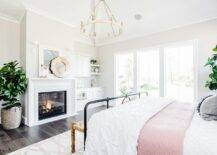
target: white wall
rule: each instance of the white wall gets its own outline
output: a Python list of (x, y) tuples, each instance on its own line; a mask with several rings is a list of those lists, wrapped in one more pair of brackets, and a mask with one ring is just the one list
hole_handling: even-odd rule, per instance
[[(0, 18), (0, 67), (5, 63), (7, 63), (15, 60), (20, 61), (20, 27), (19, 23), (18, 23), (3, 19)], [(0, 102), (0, 110), (1, 108), (1, 100)], [(0, 119), (1, 121), (1, 117), (0, 115)]]
[(27, 42), (38, 42), (39, 44), (43, 44), (60, 48), (69, 49), (73, 49), (81, 52), (85, 52), (89, 54), (96, 54), (96, 49), (92, 46), (87, 43), (85, 43), (89, 41), (81, 37), (79, 30), (77, 28), (69, 26), (49, 18), (45, 17), (33, 12), (29, 11), (27, 11), (27, 20), (26, 18), (27, 24), (26, 32), (27, 36)]
[(25, 70), (26, 59), (25, 55), (26, 51), (26, 14), (25, 14), (22, 19), (20, 23), (20, 58), (21, 64)]
[[(38, 65), (39, 67), (38, 60), (38, 54), (40, 46), (48, 47), (50, 48), (63, 50), (64, 51), (68, 53), (65, 55), (71, 55), (70, 52), (76, 53), (80, 53), (88, 55), (91, 57), (96, 57), (97, 51), (96, 53), (96, 48), (86, 42), (87, 40), (83, 39), (79, 34), (79, 31), (75, 28), (64, 24), (49, 18), (45, 17), (34, 12), (30, 11), (27, 10), (25, 18), (23, 20), (24, 24), (23, 25), (21, 21), (21, 27), (26, 27), (24, 32), (20, 33), (25, 35), (24, 39), (21, 40), (21, 45), (23, 45), (22, 41), (24, 40), (26, 51), (22, 56), (23, 63), (27, 65), (26, 66), (27, 77), (34, 78), (38, 77)], [(69, 60), (71, 60), (70, 57)]]
[(198, 39), (197, 61), (196, 68), (198, 68), (197, 73), (197, 89), (199, 97), (207, 93), (208, 89), (204, 88), (205, 79), (206, 81), (208, 74), (208, 69), (204, 67), (204, 63), (205, 64), (208, 57), (211, 53), (211, 49), (217, 44), (217, 19), (213, 20), (188, 26), (154, 34), (121, 42), (114, 43), (109, 45), (105, 45), (98, 48), (98, 54), (102, 67), (102, 75), (100, 79), (100, 84), (105, 87), (107, 96), (114, 96), (114, 54), (118, 52), (122, 52), (127, 51), (134, 49), (144, 48), (149, 47), (176, 42), (186, 41), (191, 40)]
[(16, 60), (20, 61), (20, 53), (19, 55), (20, 49), (20, 43), (19, 45), (20, 37), (20, 25), (17, 23), (11, 21), (3, 20), (5, 19), (0, 19), (0, 66), (1, 66), (5, 63), (6, 63), (10, 61)]
[(29, 11), (27, 11), (26, 22), (26, 28), (27, 42), (38, 42), (38, 43), (56, 47), (63, 48), (73, 48), (73, 44), (75, 37), (75, 30), (71, 27), (69, 26), (56, 21), (49, 18), (47, 18), (36, 13)]

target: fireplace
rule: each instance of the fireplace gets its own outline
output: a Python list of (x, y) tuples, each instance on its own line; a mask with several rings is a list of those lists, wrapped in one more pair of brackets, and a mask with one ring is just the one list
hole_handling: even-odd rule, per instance
[(67, 111), (66, 106), (66, 100), (67, 102), (66, 95), (67, 97), (66, 91), (53, 91), (51, 92), (42, 92), (38, 93), (38, 110), (39, 120), (42, 120), (48, 118), (55, 117), (61, 115), (66, 114)]

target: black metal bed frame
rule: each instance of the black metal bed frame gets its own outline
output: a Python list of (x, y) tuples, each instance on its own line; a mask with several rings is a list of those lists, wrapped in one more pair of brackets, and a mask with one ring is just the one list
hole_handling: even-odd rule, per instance
[[(106, 102), (106, 106), (108, 110), (109, 107), (109, 101), (118, 99), (123, 98), (122, 103), (122, 105), (125, 101), (125, 100), (129, 99), (127, 100), (131, 101), (131, 98), (129, 97), (138, 95), (140, 99), (141, 95), (140, 91), (139, 93), (138, 93), (133, 93), (120, 96), (116, 97), (108, 97), (103, 99), (95, 100), (89, 102), (85, 105), (84, 110), (84, 148), (85, 150), (85, 145), (87, 134), (87, 112), (89, 105), (91, 105), (102, 102)], [(145, 91), (146, 96), (148, 95), (147, 91), (146, 93)]]

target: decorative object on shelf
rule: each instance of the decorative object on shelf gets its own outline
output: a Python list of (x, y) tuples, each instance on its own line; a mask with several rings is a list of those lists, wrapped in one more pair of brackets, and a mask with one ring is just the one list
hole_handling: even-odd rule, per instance
[(94, 68), (94, 73), (99, 73), (99, 68), (97, 67)]
[(52, 61), (51, 59), (50, 68), (51, 73), (55, 75), (55, 76), (60, 78), (63, 77), (64, 77), (64, 76), (68, 70), (69, 68), (69, 63), (67, 59), (63, 57), (58, 57), (54, 58)]
[(86, 91), (82, 91), (80, 92), (79, 92), (77, 100), (86, 100), (87, 98), (87, 92)]
[(207, 87), (211, 90), (216, 90), (217, 88), (217, 44), (216, 46), (213, 50), (213, 52), (214, 52), (212, 56), (208, 58), (207, 63), (206, 62), (205, 66), (209, 66), (211, 69), (211, 73), (209, 74), (209, 78), (206, 82), (205, 87)]
[(2, 125), (4, 129), (12, 129), (16, 128), (20, 126), (21, 120), (22, 109), (21, 104), (19, 100), (19, 96), (23, 94), (25, 91), (27, 87), (27, 80), (26, 75), (23, 69), (22, 68), (18, 66), (18, 62), (17, 61), (13, 61), (4, 65), (0, 70), (0, 100), (4, 100), (3, 101), (1, 112), (1, 117)]
[(43, 78), (47, 78), (47, 77), (49, 73), (49, 68), (45, 65), (41, 65), (42, 70), (41, 73), (40, 77)]
[(55, 59), (55, 58), (60, 56), (61, 52), (61, 50), (42, 45), (40, 45), (39, 48), (39, 77), (44, 78), (48, 78), (46, 77), (52, 76), (52, 74), (49, 69), (51, 61), (51, 60)]
[[(88, 18), (86, 22), (83, 22), (82, 20), (80, 28), (81, 33), (90, 38), (95, 42), (96, 38), (97, 39), (108, 37), (116, 37), (121, 35), (123, 30), (123, 22), (118, 22), (115, 17), (107, 3), (106, 0), (99, 0), (98, 3), (95, 4), (95, 0), (93, 0), (92, 3), (92, 9), (91, 14)], [(100, 27), (105, 29), (106, 30), (104, 34), (104, 35), (101, 34), (103, 33), (99, 31), (102, 29), (99, 28), (99, 30), (96, 28)], [(102, 12), (106, 14), (104, 15), (99, 15), (99, 12)]]
[(93, 59), (92, 60), (91, 58), (90, 63), (93, 65), (97, 64), (97, 60)]
[(97, 85), (97, 81), (95, 77), (91, 79), (91, 87), (96, 87)]
[(91, 67), (91, 75), (95, 75), (99, 74), (100, 70), (100, 65), (99, 65), (97, 60), (95, 59), (91, 59), (90, 63)]

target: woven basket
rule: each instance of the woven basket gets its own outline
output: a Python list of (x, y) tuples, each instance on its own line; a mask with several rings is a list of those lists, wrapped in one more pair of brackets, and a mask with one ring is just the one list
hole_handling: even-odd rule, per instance
[(21, 122), (22, 107), (13, 107), (9, 109), (1, 109), (1, 122), (4, 129), (8, 130), (18, 128), (20, 126)]

